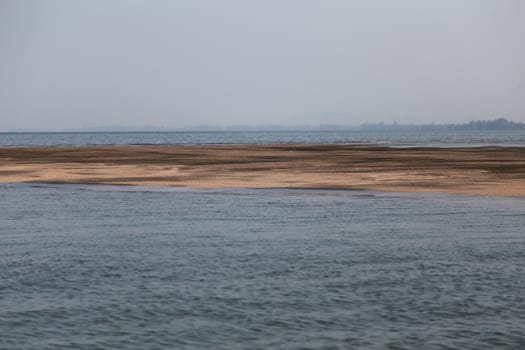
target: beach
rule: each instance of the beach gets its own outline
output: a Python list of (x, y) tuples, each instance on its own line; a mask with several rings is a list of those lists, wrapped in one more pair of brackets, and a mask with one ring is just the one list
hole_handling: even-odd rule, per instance
[(196, 188), (262, 188), (368, 190), (408, 192), (434, 192), (490, 196), (525, 196), (525, 147), (433, 148), (427, 147), (397, 148), (363, 145), (289, 145), (156, 146), (131, 146), (0, 148), (0, 182), (7, 183), (106, 184), (118, 185), (185, 186)]

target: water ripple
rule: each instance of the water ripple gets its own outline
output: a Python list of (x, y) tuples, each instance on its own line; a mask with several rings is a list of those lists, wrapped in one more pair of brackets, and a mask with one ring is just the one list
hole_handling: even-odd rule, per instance
[(3, 187), (0, 214), (0, 349), (142, 349), (259, 348), (314, 349), (354, 348), (361, 349), (520, 349), (525, 347), (525, 297), (525, 234), (522, 229), (525, 201), (511, 198), (482, 199), (460, 196), (369, 194), (334, 191), (214, 191), (212, 196), (208, 191), (118, 191), (102, 186), (54, 186), (8, 185)]

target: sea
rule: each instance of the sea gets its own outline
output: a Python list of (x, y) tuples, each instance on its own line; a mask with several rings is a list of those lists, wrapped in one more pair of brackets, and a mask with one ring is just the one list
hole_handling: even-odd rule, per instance
[(368, 144), (396, 147), (469, 147), (492, 146), (525, 146), (525, 130), (453, 130), (449, 131), (435, 130), (413, 130), (409, 131), (397, 130), (372, 131), (358, 130), (346, 130), (338, 131), (329, 131), (182, 131), (142, 132), (0, 132), (0, 147), (89, 146), (136, 145), (220, 145), (243, 144)]
[[(525, 198), (472, 196), (426, 193), (400, 193), (371, 191), (223, 189), (201, 190), (179, 187), (31, 184), (0, 184), (0, 349), (361, 349), (525, 349)], [(480, 146), (524, 145), (523, 132), (481, 132), (464, 139), (456, 135), (378, 135), (368, 136), (342, 132), (285, 132), (108, 133), (0, 134), (1, 147), (160, 144), (169, 145), (267, 143), (363, 143), (400, 146)]]

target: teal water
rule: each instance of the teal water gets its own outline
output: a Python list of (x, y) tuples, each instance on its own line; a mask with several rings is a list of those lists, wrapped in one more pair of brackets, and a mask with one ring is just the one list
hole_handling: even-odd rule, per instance
[(45, 133), (0, 133), (0, 147), (43, 146), (89, 146), (112, 145), (189, 145), (224, 144), (276, 144), (305, 143), (314, 144), (326, 143), (330, 144), (345, 143), (349, 144), (356, 143), (378, 144), (392, 146), (433, 146), (442, 147), (465, 146), (525, 146), (525, 130), (485, 131), (388, 131), (354, 131), (224, 131), (192, 132), (188, 131), (170, 132), (67, 132)]
[(525, 200), (516, 198), (363, 192), (287, 190), (197, 190), (166, 188), (68, 185), (12, 185), (0, 185), (0, 349), (419, 349), (525, 349)]

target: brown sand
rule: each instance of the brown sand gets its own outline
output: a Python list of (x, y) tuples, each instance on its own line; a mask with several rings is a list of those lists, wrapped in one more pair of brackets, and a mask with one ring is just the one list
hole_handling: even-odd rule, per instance
[(395, 148), (347, 145), (237, 145), (232, 146), (131, 146), (109, 147), (53, 148), (0, 148), (0, 182), (27, 182), (189, 186), (199, 188), (239, 187), (244, 188), (295, 188), (433, 192), (441, 192), (480, 195), (525, 196), (525, 148), (517, 147), (453, 148)]

